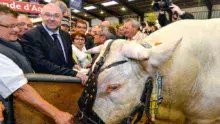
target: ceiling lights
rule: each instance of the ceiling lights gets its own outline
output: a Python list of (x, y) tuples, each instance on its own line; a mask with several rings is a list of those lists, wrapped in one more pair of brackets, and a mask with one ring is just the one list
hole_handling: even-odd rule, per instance
[(52, 1), (50, 0), (44, 0), (45, 2), (50, 3)]
[(72, 12), (77, 13), (81, 12), (80, 11), (76, 9), (73, 9)]
[(126, 8), (124, 7), (121, 8), (122, 11), (126, 11)]
[(109, 6), (119, 4), (115, 1), (109, 1), (111, 2), (100, 3), (104, 6)]
[(88, 6), (83, 8), (86, 10), (90, 10), (95, 9), (97, 8), (94, 6)]

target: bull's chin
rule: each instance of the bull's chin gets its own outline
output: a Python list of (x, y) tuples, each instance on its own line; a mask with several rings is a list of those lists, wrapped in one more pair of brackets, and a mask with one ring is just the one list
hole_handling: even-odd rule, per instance
[(137, 102), (135, 102), (135, 101), (122, 106), (123, 105), (115, 104), (114, 102), (113, 104), (111, 100), (103, 99), (104, 98), (99, 98), (98, 100), (97, 98), (94, 106), (93, 109), (102, 120), (107, 124), (114, 124), (112, 123), (116, 124), (121, 122), (123, 118), (129, 115), (132, 110), (137, 104)]

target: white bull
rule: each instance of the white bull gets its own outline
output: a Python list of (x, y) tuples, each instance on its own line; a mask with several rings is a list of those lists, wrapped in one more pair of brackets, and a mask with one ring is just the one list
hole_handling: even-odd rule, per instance
[[(139, 102), (144, 86), (145, 82), (149, 76), (153, 76), (156, 71), (160, 72), (163, 77), (163, 89), (162, 93), (164, 98), (162, 103), (159, 107), (159, 111), (156, 115), (156, 119), (155, 123), (175, 123), (173, 124), (190, 123), (205, 124), (220, 123), (220, 19), (214, 19), (210, 20), (186, 20), (177, 22), (163, 28), (149, 36), (144, 41), (153, 45), (157, 42), (162, 42), (162, 44), (148, 49), (139, 44), (134, 41), (116, 40), (112, 45), (109, 53), (105, 60), (103, 67), (115, 62), (123, 60), (128, 60), (128, 62), (111, 68), (107, 69), (99, 75), (97, 97), (93, 109), (103, 120), (105, 122), (111, 124), (120, 122), (123, 118), (129, 114)], [(102, 54), (107, 44), (92, 49), (88, 52)]]

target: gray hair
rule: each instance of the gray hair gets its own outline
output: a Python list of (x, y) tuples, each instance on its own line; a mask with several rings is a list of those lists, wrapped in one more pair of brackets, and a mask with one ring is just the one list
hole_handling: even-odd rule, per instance
[(100, 28), (102, 29), (101, 34), (101, 35), (105, 36), (107, 40), (110, 39), (116, 39), (116, 32), (114, 27), (112, 26), (102, 26), (101, 24)]
[(140, 26), (140, 24), (137, 20), (133, 19), (127, 19), (125, 22), (125, 23), (130, 22), (131, 23), (133, 27), (135, 27), (139, 28)]
[(56, 4), (61, 10), (63, 15), (67, 10), (68, 8), (66, 4), (62, 1), (53, 1), (52, 3)]

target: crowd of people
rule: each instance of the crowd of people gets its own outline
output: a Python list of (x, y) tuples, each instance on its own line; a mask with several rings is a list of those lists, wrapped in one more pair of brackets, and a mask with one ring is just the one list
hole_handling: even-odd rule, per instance
[[(92, 65), (96, 59), (98, 55), (88, 54), (85, 52), (89, 49), (102, 44), (109, 40), (122, 39), (130, 41), (134, 40), (137, 42), (141, 41), (156, 30), (158, 28), (154, 26), (149, 27), (146, 21), (145, 26), (140, 29), (141, 25), (136, 19), (128, 19), (122, 24), (117, 27), (117, 29), (108, 21), (103, 21), (99, 26), (93, 26), (89, 31), (86, 21), (78, 20), (73, 27), (74, 31), (70, 31), (69, 23), (62, 17), (67, 13), (67, 8), (65, 4), (61, 2), (56, 3), (50, 3), (44, 6), (40, 15), (42, 19), (42, 24), (34, 27), (30, 19), (25, 15), (19, 15), (15, 12), (6, 6), (0, 4), (0, 84), (0, 122), (4, 120), (2, 112), (5, 110), (4, 103), (5, 100), (12, 95), (31, 105), (41, 112), (54, 119), (57, 124), (66, 124), (71, 123), (72, 115), (66, 112), (60, 110), (46, 101), (29, 85), (27, 80), (24, 75), (26, 73), (45, 73), (50, 74), (71, 76), (80, 78), (84, 86), (88, 78), (88, 74)], [(161, 26), (164, 26), (168, 24), (164, 12), (160, 12), (159, 19)], [(181, 18), (191, 18), (188, 14), (180, 11), (177, 6), (172, 5), (174, 10), (177, 11)], [(144, 28), (147, 32), (143, 31)]]

